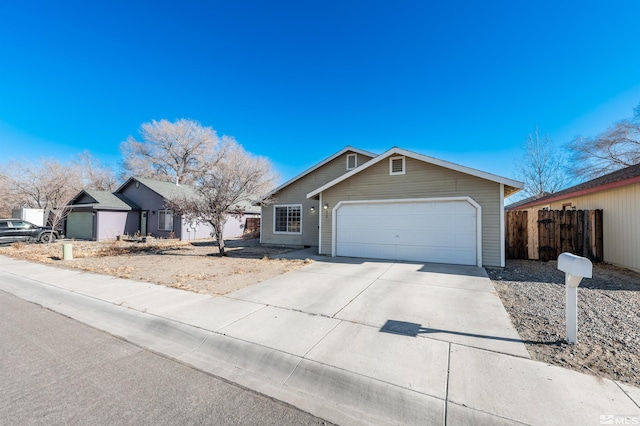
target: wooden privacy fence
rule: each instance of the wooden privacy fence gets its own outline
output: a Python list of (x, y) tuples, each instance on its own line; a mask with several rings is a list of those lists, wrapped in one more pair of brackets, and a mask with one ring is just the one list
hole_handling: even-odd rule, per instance
[(260, 218), (246, 218), (245, 221), (245, 225), (244, 234), (249, 234), (256, 237), (259, 236), (260, 232), (260, 224), (261, 226)]
[(507, 259), (527, 259), (548, 261), (557, 259), (560, 253), (567, 252), (586, 257), (595, 262), (601, 262), (603, 258), (603, 210), (597, 210), (524, 210), (506, 212), (505, 228)]

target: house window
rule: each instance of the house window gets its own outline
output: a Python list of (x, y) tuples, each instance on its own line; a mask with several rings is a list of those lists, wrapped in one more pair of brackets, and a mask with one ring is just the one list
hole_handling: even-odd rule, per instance
[(348, 154), (346, 158), (347, 162), (346, 168), (349, 170), (355, 169), (357, 166), (357, 154)]
[(390, 175), (398, 175), (405, 174), (405, 157), (403, 156), (400, 156), (396, 157), (391, 157), (390, 160)]
[(158, 210), (158, 231), (173, 231), (173, 210)]
[(274, 206), (274, 233), (284, 233), (301, 234), (301, 219), (302, 205), (281, 205), (279, 206)]
[(572, 203), (563, 203), (562, 206), (562, 210), (570, 210), (572, 206)]

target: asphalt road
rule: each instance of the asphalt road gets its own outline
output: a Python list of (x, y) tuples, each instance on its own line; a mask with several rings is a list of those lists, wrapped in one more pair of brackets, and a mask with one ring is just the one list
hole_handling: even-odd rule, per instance
[(117, 425), (121, 424), (150, 425), (322, 425), (328, 423), (290, 406), (156, 354), (34, 304), (22, 300), (0, 290), (0, 424), (12, 425), (41, 424)]

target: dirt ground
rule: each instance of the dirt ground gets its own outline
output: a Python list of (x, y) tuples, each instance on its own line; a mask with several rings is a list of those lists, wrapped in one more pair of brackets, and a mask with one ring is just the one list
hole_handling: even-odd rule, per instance
[[(259, 241), (254, 239), (240, 239), (227, 241), (227, 256), (219, 257), (217, 245), (211, 241), (184, 242), (158, 239), (144, 243), (119, 241), (100, 242), (66, 241), (49, 244), (30, 244), (16, 243), (6, 246), (0, 246), (0, 254), (22, 259), (44, 263), (64, 268), (77, 269), (124, 278), (161, 284), (171, 287), (214, 295), (222, 295), (246, 287), (299, 268), (311, 260), (281, 260), (269, 258), (292, 250), (290, 249), (259, 246)], [(72, 244), (74, 260), (62, 260), (62, 242)]]
[(626, 269), (604, 264), (593, 264), (593, 279), (584, 278), (578, 289), (578, 344), (566, 343), (564, 274), (557, 269), (557, 261), (545, 262), (521, 260), (509, 260), (505, 269), (487, 269), (488, 273), (515, 327), (523, 339), (532, 358), (541, 361), (599, 376), (626, 382), (640, 387), (640, 274)]

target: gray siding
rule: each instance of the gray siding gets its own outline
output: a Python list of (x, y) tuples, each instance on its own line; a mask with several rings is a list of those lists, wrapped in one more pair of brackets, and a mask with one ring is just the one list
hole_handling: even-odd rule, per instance
[[(136, 189), (135, 182), (132, 181), (125, 187), (120, 190), (120, 193), (144, 210), (148, 211), (147, 232), (155, 237), (164, 238), (168, 238), (171, 231), (162, 231), (158, 230), (159, 224), (159, 219), (158, 210), (162, 210), (166, 208), (166, 202), (163, 197), (141, 184)], [(174, 216), (174, 233), (176, 237), (182, 239), (182, 230), (181, 221), (179, 217)], [(138, 222), (134, 233), (140, 229), (140, 214), (138, 211)]]
[(348, 179), (330, 188), (322, 193), (322, 203), (328, 203), (330, 207), (322, 212), (322, 246), (319, 253), (331, 255), (332, 247), (332, 210), (339, 201), (354, 200), (372, 200), (418, 198), (452, 197), (469, 196), (482, 207), (482, 266), (501, 266), (500, 184), (407, 157), (405, 174), (390, 176), (389, 171), (389, 160), (385, 159)]
[(81, 197), (75, 201), (75, 204), (88, 204), (95, 203), (95, 200), (87, 194), (86, 193), (81, 195)]
[(126, 212), (127, 214), (123, 235), (134, 235), (140, 228), (140, 218), (141, 212), (137, 210), (133, 210), (135, 211), (130, 211)]
[[(321, 212), (318, 200), (307, 200), (307, 194), (347, 172), (346, 165), (346, 156), (354, 152), (348, 151), (343, 154), (284, 188), (274, 195), (275, 200), (270, 204), (262, 207), (261, 224), (261, 241), (265, 244), (300, 246), (318, 246), (319, 230), (319, 216)], [(274, 205), (290, 205), (301, 204), (302, 234), (274, 234)], [(372, 158), (357, 153), (358, 166)], [(310, 211), (312, 206), (315, 211)]]

